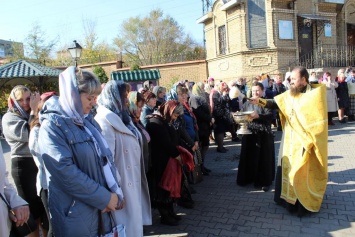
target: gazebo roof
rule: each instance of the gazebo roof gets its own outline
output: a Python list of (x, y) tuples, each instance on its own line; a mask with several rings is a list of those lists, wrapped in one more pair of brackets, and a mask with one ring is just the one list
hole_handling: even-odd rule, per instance
[(143, 70), (123, 71), (115, 71), (111, 73), (111, 79), (114, 80), (121, 80), (127, 82), (135, 82), (149, 80), (157, 80), (161, 78), (160, 72), (159, 69), (152, 69), (150, 70)]
[(44, 66), (40, 64), (31, 62), (24, 60), (18, 60), (18, 61), (7, 64), (0, 66), (0, 78), (17, 78), (38, 77), (58, 77), (61, 72), (61, 70)]

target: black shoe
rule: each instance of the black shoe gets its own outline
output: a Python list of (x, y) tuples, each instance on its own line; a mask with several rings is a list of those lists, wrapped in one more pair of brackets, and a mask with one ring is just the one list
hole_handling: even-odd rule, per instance
[(217, 148), (217, 152), (222, 153), (226, 153), (228, 150), (224, 148), (221, 149)]
[(175, 213), (170, 211), (169, 214), (171, 217), (178, 221), (180, 221), (182, 219), (181, 216), (180, 216)]
[(308, 210), (303, 207), (304, 206), (300, 204), (298, 205), (297, 216), (301, 218), (302, 217), (311, 212), (308, 211)]
[(261, 189), (265, 192), (267, 192), (268, 191), (270, 187), (268, 186), (263, 186)]
[(209, 176), (210, 175), (209, 172), (203, 171), (202, 170), (202, 174), (205, 176)]
[(197, 193), (195, 189), (190, 185), (189, 186), (189, 190), (191, 194), (196, 194)]
[(233, 140), (231, 141), (236, 142), (240, 142), (241, 141), (239, 137), (235, 137), (231, 139)]
[(174, 218), (171, 216), (161, 216), (161, 224), (172, 226), (176, 226), (178, 225), (178, 221)]
[(177, 203), (178, 205), (185, 208), (190, 209), (194, 208), (194, 203), (191, 199), (191, 201), (187, 200), (179, 200)]
[(339, 120), (339, 123), (346, 123), (346, 121), (344, 117), (343, 119)]
[(201, 167), (201, 171), (206, 173), (210, 173), (211, 171), (212, 170), (208, 169), (203, 165)]

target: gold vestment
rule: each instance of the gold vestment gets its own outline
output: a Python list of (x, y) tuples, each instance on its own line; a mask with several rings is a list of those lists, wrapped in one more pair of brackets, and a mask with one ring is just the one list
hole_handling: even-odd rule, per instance
[(309, 211), (316, 212), (320, 210), (321, 205), (326, 188), (328, 177), (327, 165), (328, 159), (328, 135), (326, 87), (323, 85), (307, 85), (307, 91), (296, 96), (291, 95), (289, 90), (275, 97), (274, 99), (278, 106), (281, 121), (283, 129), (283, 137), (280, 148), (280, 157), (282, 160), (282, 184), (281, 197), (291, 204), (295, 204), (297, 200)]

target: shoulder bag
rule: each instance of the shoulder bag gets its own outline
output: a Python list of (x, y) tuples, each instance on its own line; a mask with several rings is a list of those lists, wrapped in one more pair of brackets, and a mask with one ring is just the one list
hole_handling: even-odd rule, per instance
[[(16, 222), (15, 222), (11, 220), (12, 224), (11, 233), (10, 231), (10, 236), (14, 236), (23, 237), (28, 235), (36, 230), (38, 226), (35, 220), (31, 214), (30, 215), (28, 221), (21, 226), (16, 226)], [(0, 196), (1, 198), (5, 203), (7, 207), (9, 212), (13, 214), (15, 217), (15, 214), (12, 209), (11, 207), (3, 195), (0, 192)]]

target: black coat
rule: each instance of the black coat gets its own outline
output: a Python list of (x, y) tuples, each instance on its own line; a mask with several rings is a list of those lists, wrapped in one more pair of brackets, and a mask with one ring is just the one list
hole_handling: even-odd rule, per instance
[(156, 116), (150, 118), (147, 124), (146, 128), (151, 138), (150, 142), (151, 154), (151, 167), (147, 174), (149, 186), (151, 198), (152, 201), (163, 201), (169, 197), (169, 193), (159, 187), (159, 183), (166, 167), (169, 159), (177, 157), (179, 153), (177, 149), (177, 145), (179, 145), (179, 140), (178, 135), (175, 130), (173, 126), (169, 126), (167, 122), (160, 117), (154, 117)]
[(273, 89), (276, 93), (275, 96), (281, 94), (286, 91), (286, 88), (284, 84), (283, 83), (277, 84), (279, 83), (274, 83), (273, 85)]
[(211, 124), (212, 116), (209, 104), (204, 100), (199, 99), (201, 98), (195, 97), (191, 97), (189, 101), (190, 106), (197, 120), (199, 138), (202, 140), (201, 137), (207, 136), (209, 137), (211, 129), (210, 122)]
[(253, 182), (255, 186), (270, 186), (275, 176), (275, 157), (274, 138), (271, 129), (272, 110), (255, 105), (246, 102), (243, 106), (243, 111), (255, 111), (259, 114), (259, 118), (252, 121), (247, 127), (252, 130), (253, 134), (247, 135), (243, 135), (242, 140), (242, 144), (238, 169), (237, 180), (237, 184), (243, 186)]
[(337, 96), (338, 98), (338, 102), (339, 108), (345, 108), (345, 109), (349, 108), (350, 104), (348, 90), (347, 82), (343, 81), (345, 82), (338, 82), (338, 87), (336, 89)]

